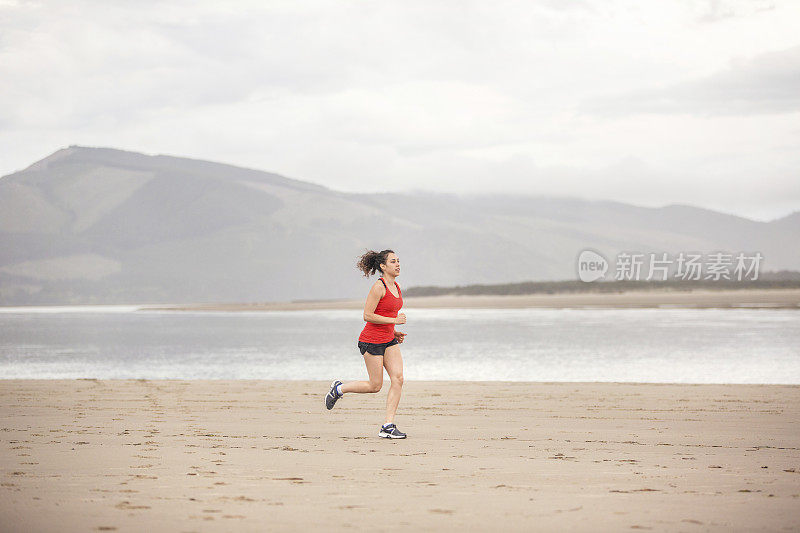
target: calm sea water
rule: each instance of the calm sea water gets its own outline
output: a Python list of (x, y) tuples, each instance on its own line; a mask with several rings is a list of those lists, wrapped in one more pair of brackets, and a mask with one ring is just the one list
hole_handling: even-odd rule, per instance
[[(407, 309), (408, 324), (397, 328), (409, 334), (401, 347), (406, 380), (569, 381), (716, 383), (800, 383), (800, 311), (752, 309)], [(366, 370), (355, 343), (364, 323), (358, 310), (235, 312), (184, 312), (139, 310), (131, 306), (87, 306), (70, 308), (0, 308), (0, 378), (290, 379), (366, 379)]]

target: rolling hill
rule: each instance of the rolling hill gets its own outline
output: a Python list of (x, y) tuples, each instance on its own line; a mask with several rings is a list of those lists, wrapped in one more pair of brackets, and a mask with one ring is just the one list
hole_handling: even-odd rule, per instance
[(800, 269), (800, 212), (767, 223), (684, 205), (649, 208), (615, 202), (529, 196), (416, 193), (350, 194), (272, 173), (204, 161), (161, 155), (154, 156), (114, 149), (70, 146), (16, 173), (0, 178), (0, 305), (119, 303), (257, 302), (302, 299), (350, 298), (364, 293), (370, 283), (355, 270), (355, 259), (366, 248), (394, 248), (404, 266), (402, 285), (453, 285), (575, 279), (575, 259), (583, 248), (593, 248), (611, 258), (620, 251), (760, 251), (765, 257), (761, 270)]

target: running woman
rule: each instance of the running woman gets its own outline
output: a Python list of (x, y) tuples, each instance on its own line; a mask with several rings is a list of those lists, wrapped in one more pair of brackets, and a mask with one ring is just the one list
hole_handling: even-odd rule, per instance
[(403, 365), (399, 344), (404, 341), (405, 334), (395, 330), (395, 324), (403, 324), (407, 321), (404, 313), (398, 313), (402, 306), (403, 301), (400, 287), (395, 280), (400, 272), (399, 257), (391, 250), (387, 249), (380, 252), (368, 251), (358, 259), (357, 267), (367, 278), (378, 271), (383, 274), (373, 285), (366, 299), (363, 316), (366, 323), (358, 339), (357, 345), (364, 359), (369, 377), (369, 381), (354, 381), (343, 383), (338, 380), (334, 381), (325, 399), (327, 410), (332, 409), (338, 399), (348, 392), (361, 393), (376, 393), (381, 390), (383, 382), (383, 369), (385, 368), (390, 378), (391, 383), (387, 398), (385, 423), (381, 427), (378, 437), (397, 439), (406, 438), (406, 434), (401, 432), (393, 422), (400, 399), (403, 382)]

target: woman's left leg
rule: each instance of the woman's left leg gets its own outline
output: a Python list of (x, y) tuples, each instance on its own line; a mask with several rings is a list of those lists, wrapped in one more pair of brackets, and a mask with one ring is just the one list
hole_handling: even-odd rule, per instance
[(387, 372), (391, 381), (390, 388), (388, 392), (386, 410), (386, 418), (385, 423), (392, 423), (400, 401), (403, 383), (403, 363), (399, 345), (394, 345), (386, 348), (383, 359), (383, 365)]

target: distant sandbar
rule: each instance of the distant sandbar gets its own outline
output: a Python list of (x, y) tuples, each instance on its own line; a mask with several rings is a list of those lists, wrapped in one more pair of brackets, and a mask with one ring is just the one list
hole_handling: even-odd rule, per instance
[[(800, 289), (743, 289), (739, 290), (708, 290), (674, 291), (669, 290), (629, 291), (617, 293), (567, 293), (500, 296), (454, 296), (404, 297), (404, 308), (499, 308), (503, 309), (522, 308), (662, 308), (666, 307), (689, 308), (747, 308), (800, 309)], [(365, 303), (363, 299), (329, 300), (257, 303), (214, 303), (143, 306), (147, 309), (160, 309), (182, 311), (206, 310), (211, 311), (296, 310), (341, 309), (361, 309)]]

